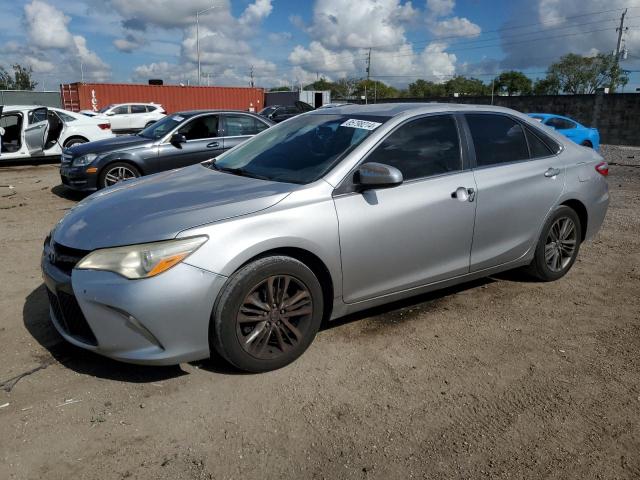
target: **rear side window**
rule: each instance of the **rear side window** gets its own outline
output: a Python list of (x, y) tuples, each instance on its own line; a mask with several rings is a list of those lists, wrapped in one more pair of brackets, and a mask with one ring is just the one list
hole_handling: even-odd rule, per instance
[(131, 113), (133, 114), (146, 113), (146, 107), (143, 105), (131, 105)]
[(529, 159), (529, 153), (524, 131), (519, 123), (504, 115), (492, 114), (467, 114), (466, 117), (474, 144), (477, 167), (496, 165)]
[(531, 158), (538, 158), (545, 157), (553, 155), (552, 150), (534, 133), (530, 129), (526, 128), (526, 134), (531, 156)]
[(268, 127), (262, 122), (248, 115), (227, 115), (225, 118), (226, 125), (225, 136), (235, 136), (254, 135)]
[(400, 127), (388, 136), (367, 158), (365, 163), (376, 162), (396, 167), (401, 171), (405, 180), (409, 180), (462, 170), (462, 165), (457, 127), (453, 118), (449, 115), (426, 117), (412, 121)]

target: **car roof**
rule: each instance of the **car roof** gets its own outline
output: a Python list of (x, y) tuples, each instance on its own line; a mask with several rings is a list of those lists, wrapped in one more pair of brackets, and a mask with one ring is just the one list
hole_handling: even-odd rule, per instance
[(228, 114), (237, 114), (258, 115), (255, 113), (241, 110), (223, 109), (204, 109), (200, 110), (192, 110), (186, 111), (174, 112), (168, 115), (171, 116), (178, 115), (188, 117), (203, 114), (209, 113)]
[(417, 114), (428, 113), (449, 112), (482, 111), (523, 115), (520, 113), (508, 108), (489, 105), (461, 104), (452, 103), (421, 102), (419, 103), (386, 103), (362, 105), (350, 104), (336, 107), (329, 109), (317, 109), (307, 114), (324, 115), (334, 115), (338, 114), (351, 115), (361, 115), (387, 117), (393, 117), (405, 114)]

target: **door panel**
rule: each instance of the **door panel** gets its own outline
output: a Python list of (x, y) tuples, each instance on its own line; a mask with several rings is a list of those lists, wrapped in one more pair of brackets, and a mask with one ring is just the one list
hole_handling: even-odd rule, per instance
[[(534, 160), (480, 169), (474, 172), (478, 188), (476, 222), (471, 259), (471, 272), (516, 260), (524, 255), (535, 243), (541, 227), (548, 213), (562, 193), (565, 179), (565, 169), (556, 156), (544, 159)], [(544, 175), (549, 168), (556, 168), (560, 171), (558, 175), (549, 177)]]
[(24, 129), (25, 137), (25, 142), (30, 155), (35, 156), (43, 154), (45, 144), (49, 128), (48, 113), (48, 109), (44, 108), (38, 108), (29, 112), (27, 116), (27, 124)]
[(339, 221), (343, 274), (343, 294), (345, 302), (350, 303), (454, 277), (468, 273), (476, 203), (452, 198), (452, 193), (460, 187), (475, 188), (473, 173), (469, 171), (408, 182), (397, 187), (335, 197), (335, 205)]
[(111, 130), (125, 130), (129, 129), (130, 122), (129, 113), (129, 106), (120, 106), (115, 108), (111, 112), (112, 114), (108, 115), (109, 121), (111, 125)]
[(170, 143), (166, 143), (159, 146), (158, 158), (157, 161), (159, 171), (182, 167), (202, 162), (218, 156), (224, 149), (222, 138), (218, 137), (218, 131), (219, 115), (207, 115), (195, 118), (189, 121), (179, 128), (177, 131), (187, 138), (187, 142), (175, 145)]

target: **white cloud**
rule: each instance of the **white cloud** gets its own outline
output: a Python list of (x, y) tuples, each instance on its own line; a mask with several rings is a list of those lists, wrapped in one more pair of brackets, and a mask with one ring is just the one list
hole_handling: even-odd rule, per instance
[[(501, 64), (501, 69), (510, 68), (521, 69), (535, 67), (546, 69), (552, 62), (556, 61), (563, 55), (570, 53), (585, 55), (592, 55), (596, 52), (609, 53), (615, 48), (615, 30), (619, 22), (620, 15), (625, 8), (629, 7), (626, 25), (637, 25), (637, 21), (629, 18), (638, 15), (640, 0), (560, 0), (536, 0), (527, 3), (513, 13), (506, 25), (508, 27), (523, 24), (522, 18), (532, 19), (529, 23), (540, 23), (533, 28), (504, 30), (502, 38), (502, 48), (506, 55)], [(640, 33), (635, 29), (630, 29), (624, 36), (626, 47), (632, 52), (640, 52)], [(622, 62), (622, 68), (638, 68), (640, 61), (631, 59)], [(594, 12), (589, 16), (585, 16), (585, 12)]]
[(440, 17), (448, 15), (452, 13), (455, 5), (455, 0), (427, 0), (427, 8), (428, 12), (434, 16)]
[(481, 28), (476, 24), (470, 21), (467, 18), (454, 17), (435, 22), (430, 27), (431, 32), (439, 37), (473, 37), (478, 36), (481, 32)]
[(25, 5), (24, 10), (28, 34), (31, 45), (38, 48), (47, 49), (53, 48), (66, 49), (73, 45), (73, 38), (67, 27), (70, 20), (64, 13), (53, 6), (39, 0), (34, 0), (29, 4)]
[(81, 65), (86, 74), (85, 79), (99, 81), (108, 79), (110, 75), (110, 67), (99, 57), (97, 53), (88, 48), (85, 36), (72, 34), (69, 28), (70, 18), (62, 11), (56, 7), (41, 0), (33, 0), (24, 6), (24, 18), (29, 44), (21, 47), (20, 51), (24, 56), (26, 63), (32, 67), (36, 73), (51, 73), (55, 68), (57, 75), (61, 78), (70, 77), (80, 70)]

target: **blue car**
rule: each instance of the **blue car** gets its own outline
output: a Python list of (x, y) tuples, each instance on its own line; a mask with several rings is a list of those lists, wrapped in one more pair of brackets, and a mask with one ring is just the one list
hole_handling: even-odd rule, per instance
[(600, 138), (599, 131), (595, 128), (589, 128), (582, 125), (573, 119), (563, 116), (552, 114), (530, 113), (529, 116), (540, 121), (544, 124), (555, 129), (560, 133), (578, 144), (592, 148), (598, 152), (600, 143)]

